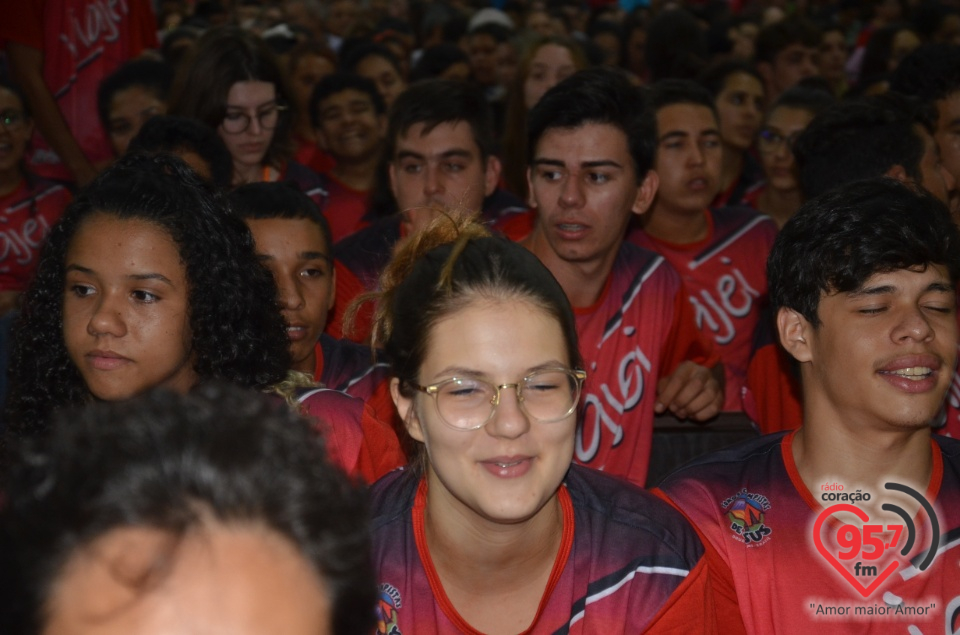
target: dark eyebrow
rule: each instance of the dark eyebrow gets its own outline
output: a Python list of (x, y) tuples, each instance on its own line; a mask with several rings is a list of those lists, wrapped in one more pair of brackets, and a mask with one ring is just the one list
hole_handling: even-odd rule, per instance
[[(172, 287), (173, 283), (165, 276), (159, 273), (147, 273), (145, 274), (131, 274), (125, 277), (134, 280), (158, 280)], [(85, 274), (92, 275), (96, 275), (96, 272), (92, 269), (75, 264), (71, 264), (65, 268), (65, 272), (76, 271)]]
[(424, 160), (425, 156), (419, 153), (414, 152), (412, 151), (404, 150), (398, 152), (395, 160), (401, 160), (409, 158), (420, 160)]
[(146, 274), (132, 274), (126, 277), (135, 280), (157, 280), (165, 283), (170, 286), (174, 286), (172, 282), (166, 277), (159, 273), (148, 273)]
[(620, 168), (624, 167), (622, 165), (612, 160), (597, 160), (593, 161), (585, 161), (581, 163), (581, 167), (586, 168), (609, 167)]
[(440, 154), (440, 156), (444, 158), (459, 157), (468, 158), (472, 156), (470, 152), (465, 149), (451, 149)]
[(896, 287), (892, 285), (880, 285), (882, 286), (866, 287), (862, 287), (848, 293), (850, 298), (854, 298), (868, 296), (873, 296), (887, 294), (896, 292)]
[(559, 167), (565, 167), (565, 163), (561, 160), (545, 158), (535, 158), (532, 162), (533, 165), (543, 165)]
[[(867, 296), (873, 296), (886, 294), (896, 292), (897, 288), (892, 285), (882, 285), (874, 287), (866, 287), (850, 292), (849, 297), (853, 298)], [(954, 293), (953, 287), (947, 283), (937, 282), (932, 282), (924, 291), (924, 293), (931, 292), (950, 293)]]
[(303, 260), (313, 260), (320, 259), (324, 260), (328, 262), (332, 262), (332, 257), (320, 251), (306, 251), (298, 253), (298, 257)]

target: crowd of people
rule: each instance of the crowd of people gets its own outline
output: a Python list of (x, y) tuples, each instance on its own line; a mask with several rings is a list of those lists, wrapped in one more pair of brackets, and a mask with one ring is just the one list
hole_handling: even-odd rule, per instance
[[(0, 632), (5, 633), (560, 633), (923, 633), (960, 631), (960, 510), (960, 388), (957, 295), (960, 261), (960, 8), (934, 1), (862, 3), (623, 3), (510, 0), (496, 4), (298, 0), (41, 1), (8, 6), (0, 23), (0, 388)], [(722, 414), (749, 421), (756, 439), (697, 458), (661, 481), (650, 474), (656, 422), (667, 417), (709, 427)], [(825, 492), (872, 492), (825, 522)], [(856, 555), (889, 568), (860, 584), (843, 563)], [(900, 561), (880, 559), (899, 545), (901, 524), (914, 518)], [(884, 498), (891, 481), (926, 498)]]

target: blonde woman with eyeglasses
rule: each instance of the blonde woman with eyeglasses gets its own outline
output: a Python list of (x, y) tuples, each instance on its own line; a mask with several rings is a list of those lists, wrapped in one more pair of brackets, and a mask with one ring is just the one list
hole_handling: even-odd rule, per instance
[(384, 476), (373, 488), (374, 563), (379, 575), (378, 633), (604, 633), (715, 632), (713, 604), (703, 544), (683, 517), (659, 499), (623, 481), (571, 463), (583, 381), (589, 371), (582, 368), (573, 312), (561, 287), (535, 256), (515, 243), (490, 236), (482, 226), (460, 217), (442, 216), (398, 252), (382, 277), (373, 344), (382, 345), (393, 368), (392, 394), (413, 446), (413, 466)]
[(170, 114), (196, 119), (216, 130), (230, 152), (233, 162), (233, 186), (257, 182), (293, 181), (323, 209), (327, 199), (321, 178), (309, 168), (290, 160), (295, 149), (290, 132), (295, 118), (286, 79), (276, 57), (259, 37), (242, 29), (231, 27), (220, 27), (208, 31), (198, 42), (190, 58), (183, 63), (174, 82), (170, 104)]

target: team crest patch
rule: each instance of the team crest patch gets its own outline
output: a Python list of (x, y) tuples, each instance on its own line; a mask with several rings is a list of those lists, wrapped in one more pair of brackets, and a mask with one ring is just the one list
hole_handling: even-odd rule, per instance
[(378, 588), (378, 598), (376, 607), (377, 623), (377, 635), (403, 635), (397, 623), (398, 621), (398, 611), (402, 606), (401, 594), (397, 588), (388, 583), (381, 583)]
[(766, 523), (766, 514), (771, 507), (769, 500), (763, 495), (748, 492), (745, 488), (739, 492), (723, 501), (721, 505), (729, 522), (729, 528), (736, 538), (748, 546), (760, 546), (768, 541), (773, 530)]

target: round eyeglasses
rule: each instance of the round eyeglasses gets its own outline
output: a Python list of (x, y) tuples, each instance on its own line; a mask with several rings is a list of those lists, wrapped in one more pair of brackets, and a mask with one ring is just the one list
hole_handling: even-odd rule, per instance
[[(229, 111), (224, 117), (221, 124), (224, 131), (229, 134), (238, 134), (242, 133), (248, 129), (254, 117), (246, 112), (238, 111)], [(285, 105), (275, 104), (257, 112), (255, 117), (260, 127), (265, 130), (272, 130), (277, 127), (281, 115), (287, 108)]]
[(520, 408), (534, 420), (546, 423), (555, 422), (565, 419), (576, 409), (586, 375), (586, 371), (558, 368), (550, 368), (536, 371), (522, 378), (519, 382), (497, 385), (475, 378), (454, 377), (426, 386), (410, 383), (415, 388), (434, 397), (440, 419), (450, 427), (461, 430), (474, 430), (483, 427), (493, 416), (500, 401), (501, 390), (515, 387)]
[(796, 140), (802, 131), (795, 132), (789, 135), (783, 135), (776, 131), (768, 128), (765, 128), (760, 131), (758, 141), (758, 146), (761, 151), (765, 153), (771, 153), (775, 152), (786, 143), (786, 149), (792, 152), (793, 147)]

